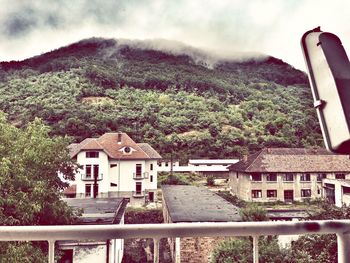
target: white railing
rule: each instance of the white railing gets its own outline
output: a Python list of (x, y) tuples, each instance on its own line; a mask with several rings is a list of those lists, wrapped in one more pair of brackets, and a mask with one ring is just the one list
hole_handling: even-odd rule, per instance
[(255, 222), (223, 223), (185, 223), (163, 224), (114, 225), (56, 226), (0, 226), (0, 241), (48, 241), (49, 245), (49, 263), (54, 263), (54, 245), (56, 241), (71, 240), (100, 240), (115, 239), (138, 238), (154, 238), (154, 262), (159, 262), (159, 242), (160, 238), (171, 237), (175, 238), (186, 237), (250, 236), (253, 236), (253, 248), (254, 262), (258, 263), (258, 236), (275, 235), (322, 234), (329, 234), (333, 233), (337, 234), (338, 244), (338, 262), (343, 263), (350, 262), (350, 220), (331, 220), (327, 221), (311, 221), (289, 222)]

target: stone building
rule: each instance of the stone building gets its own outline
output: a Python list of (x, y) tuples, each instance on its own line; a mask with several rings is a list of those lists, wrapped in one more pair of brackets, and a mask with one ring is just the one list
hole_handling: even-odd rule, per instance
[(326, 179), (343, 180), (350, 180), (350, 160), (348, 155), (336, 155), (331, 153), (324, 149), (284, 148), (266, 148), (245, 158), (239, 162), (229, 167), (230, 173), (229, 182), (231, 193), (246, 201), (255, 201), (259, 202), (276, 201), (278, 200), (287, 202), (318, 198), (324, 197), (324, 192), (322, 185), (322, 181)]
[[(241, 217), (239, 213), (239, 208), (233, 205), (219, 196), (203, 187), (190, 186), (186, 185), (166, 185), (162, 186), (163, 198), (163, 215), (165, 223), (198, 222), (230, 222), (241, 221)], [(182, 238), (168, 239), (172, 256), (173, 262), (186, 262), (190, 263), (205, 262), (209, 262), (210, 257), (213, 250), (218, 243), (224, 239), (223, 237), (191, 237), (187, 238)]]

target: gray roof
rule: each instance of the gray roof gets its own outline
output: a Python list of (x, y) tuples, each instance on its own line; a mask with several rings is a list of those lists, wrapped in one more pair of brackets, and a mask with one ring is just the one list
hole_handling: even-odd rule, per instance
[(138, 146), (152, 159), (160, 159), (162, 158), (156, 150), (151, 146), (147, 143), (138, 143)]
[(68, 198), (63, 200), (71, 207), (78, 209), (82, 209), (82, 215), (79, 219), (79, 224), (116, 224), (120, 222), (121, 218), (125, 211), (126, 206), (128, 202), (125, 198), (95, 198), (97, 199), (89, 198)]
[(172, 223), (181, 222), (224, 222), (241, 221), (241, 217), (239, 213), (239, 208), (207, 189), (203, 187), (184, 185), (163, 185), (162, 188), (163, 195)]
[(302, 148), (266, 148), (249, 156), (246, 160), (242, 160), (235, 164), (229, 166), (229, 170), (250, 173), (258, 172), (259, 173), (264, 173), (273, 172), (278, 173), (315, 172), (350, 172), (350, 160), (348, 155), (336, 155), (329, 152), (325, 149), (317, 148), (310, 149)]

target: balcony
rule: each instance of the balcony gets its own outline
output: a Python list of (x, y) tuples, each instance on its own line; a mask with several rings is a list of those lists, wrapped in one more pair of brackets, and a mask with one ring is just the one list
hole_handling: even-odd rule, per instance
[(165, 224), (113, 225), (95, 225), (53, 226), (0, 226), (0, 241), (48, 241), (49, 246), (48, 263), (54, 263), (54, 258), (55, 242), (69, 240), (98, 240), (117, 239), (140, 238), (153, 238), (154, 242), (154, 262), (159, 262), (159, 242), (161, 238), (202, 237), (250, 236), (253, 237), (253, 262), (258, 263), (259, 248), (258, 245), (258, 236), (271, 235), (320, 234), (326, 234), (333, 233), (337, 234), (338, 248), (338, 263), (343, 263), (350, 262), (350, 253), (347, 252), (350, 245), (350, 220), (330, 220), (326, 221), (274, 222), (255, 222), (223, 223), (187, 223)]
[(148, 176), (149, 178), (148, 172), (145, 172), (141, 173), (133, 173), (133, 179), (136, 180), (148, 179)]
[(145, 196), (145, 191), (132, 191), (132, 196), (136, 198), (141, 198)]
[[(94, 179), (93, 175), (91, 175), (81, 174), (81, 180), (84, 181), (94, 181)], [(97, 181), (101, 181), (103, 179), (103, 175), (104, 174), (100, 173), (97, 178)]]

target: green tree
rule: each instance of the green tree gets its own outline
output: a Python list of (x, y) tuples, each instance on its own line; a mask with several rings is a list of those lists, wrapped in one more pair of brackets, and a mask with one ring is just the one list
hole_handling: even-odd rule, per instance
[[(56, 137), (51, 138), (49, 135), (49, 129), (41, 121), (37, 119), (22, 130), (15, 127), (8, 123), (4, 114), (0, 112), (0, 221), (2, 225), (52, 225), (69, 224), (73, 222), (76, 217), (75, 212), (67, 206), (65, 202), (60, 199), (60, 191), (67, 185), (59, 178), (58, 173), (65, 179), (73, 179), (75, 166), (70, 159), (67, 148), (68, 144), (67, 139)], [(38, 256), (36, 260), (28, 260), (35, 255), (40, 255), (46, 248), (36, 243), (17, 243), (18, 249), (11, 243), (1, 243), (0, 248), (0, 255), (6, 255), (10, 258), (20, 255), (26, 256), (21, 262), (41, 262), (43, 256)], [(33, 246), (33, 251), (28, 247)], [(6, 262), (3, 256), (2, 262)]]
[[(309, 262), (313, 263), (320, 262), (337, 262), (337, 239), (335, 234), (329, 234), (327, 235), (309, 235), (301, 236), (297, 241), (293, 242), (291, 248), (291, 252), (292, 256), (298, 263)], [(350, 207), (348, 206), (338, 207), (326, 201), (320, 201), (318, 206), (319, 206), (317, 213), (311, 214), (308, 219), (313, 220), (325, 220), (346, 219), (350, 219)]]
[[(253, 247), (251, 238), (243, 237), (245, 238), (235, 238), (223, 241), (214, 249), (211, 259), (211, 263), (249, 263), (253, 262)], [(271, 263), (294, 262), (292, 261), (288, 261), (288, 250), (280, 249), (277, 238), (272, 236), (266, 237), (259, 237), (259, 262), (266, 263)]]

